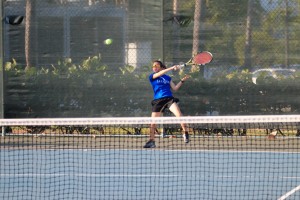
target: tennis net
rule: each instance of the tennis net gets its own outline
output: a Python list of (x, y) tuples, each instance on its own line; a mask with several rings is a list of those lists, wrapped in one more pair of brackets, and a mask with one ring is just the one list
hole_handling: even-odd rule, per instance
[[(172, 117), (150, 118), (146, 117), (132, 118), (57, 118), (31, 119), (1, 119), (0, 123), (2, 134), (0, 138), (0, 194), (3, 199), (140, 199), (278, 199), (300, 199), (300, 193), (300, 125), (300, 115), (292, 115), (260, 116), (230, 116)], [(156, 148), (147, 149), (142, 147), (149, 139), (150, 124), (156, 124), (155, 136)], [(183, 132), (179, 123), (185, 123), (189, 129), (190, 143), (185, 143), (182, 136)]]

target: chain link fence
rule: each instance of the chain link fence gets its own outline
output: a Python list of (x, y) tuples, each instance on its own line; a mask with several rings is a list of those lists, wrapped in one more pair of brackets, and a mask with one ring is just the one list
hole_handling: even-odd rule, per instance
[(2, 2), (3, 69), (2, 74), (3, 102), (4, 106), (2, 110), (4, 117), (58, 117), (91, 116), (95, 117), (110, 116), (148, 116), (150, 112), (150, 104), (152, 93), (147, 77), (151, 71), (151, 61), (158, 59), (164, 61), (168, 66), (187, 61), (195, 52), (207, 50), (213, 53), (214, 59), (212, 63), (206, 66), (187, 68), (180, 72), (171, 74), (175, 82), (188, 72), (193, 78), (176, 94), (181, 100), (181, 106), (186, 115), (239, 114), (267, 114), (298, 113), (298, 88), (300, 60), (298, 55), (299, 31), (299, 2), (295, 0), (243, 0), (238, 2), (229, 0), (220, 1), (214, 0), (174, 0), (170, 1), (120, 0), (6, 0)]

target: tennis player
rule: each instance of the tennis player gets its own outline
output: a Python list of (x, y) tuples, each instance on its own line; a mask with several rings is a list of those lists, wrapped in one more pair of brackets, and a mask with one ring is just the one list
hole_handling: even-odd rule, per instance
[[(173, 67), (167, 68), (161, 61), (157, 60), (153, 62), (152, 70), (153, 68), (153, 73), (150, 74), (149, 79), (153, 89), (154, 95), (154, 100), (151, 102), (152, 106), (152, 112), (151, 117), (160, 117), (164, 110), (168, 108), (176, 117), (182, 116), (181, 111), (177, 103), (179, 100), (173, 97), (171, 90), (176, 91), (183, 85), (186, 80), (191, 77), (187, 75), (178, 83), (176, 85), (166, 73), (173, 70), (175, 71), (181, 68), (177, 65), (171, 66)], [(155, 135), (156, 125), (151, 123), (150, 128), (150, 138), (148, 142), (144, 146), (144, 148), (156, 148), (155, 141)], [(181, 126), (183, 130), (183, 134), (184, 142), (187, 143), (189, 142), (189, 138), (188, 129), (186, 125), (182, 122)]]

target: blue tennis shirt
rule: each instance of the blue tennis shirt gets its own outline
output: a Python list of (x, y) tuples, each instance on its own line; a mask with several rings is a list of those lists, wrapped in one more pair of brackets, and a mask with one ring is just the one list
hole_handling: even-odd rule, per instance
[(149, 76), (149, 80), (152, 86), (154, 93), (154, 99), (158, 99), (167, 97), (171, 97), (173, 96), (171, 90), (170, 84), (171, 78), (170, 76), (166, 75), (165, 74), (155, 79), (153, 79), (154, 72)]

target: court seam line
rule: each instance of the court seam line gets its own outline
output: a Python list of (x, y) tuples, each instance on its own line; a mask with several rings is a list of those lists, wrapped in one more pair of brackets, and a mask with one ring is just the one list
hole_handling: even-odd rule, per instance
[(299, 190), (300, 190), (300, 185), (298, 185), (298, 186), (294, 188), (277, 199), (280, 200), (284, 200)]

